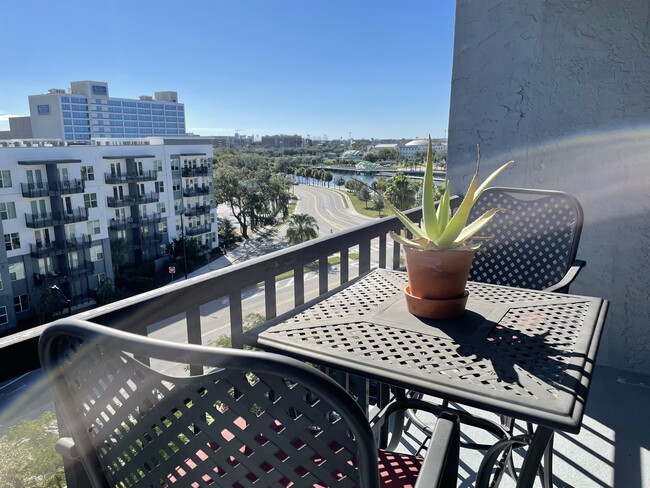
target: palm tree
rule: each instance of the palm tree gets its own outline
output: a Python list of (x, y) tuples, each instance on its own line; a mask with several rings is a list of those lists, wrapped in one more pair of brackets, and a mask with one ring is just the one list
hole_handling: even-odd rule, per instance
[(289, 220), (286, 235), (290, 245), (300, 244), (314, 238), (318, 237), (318, 224), (313, 216), (306, 214), (293, 214)]

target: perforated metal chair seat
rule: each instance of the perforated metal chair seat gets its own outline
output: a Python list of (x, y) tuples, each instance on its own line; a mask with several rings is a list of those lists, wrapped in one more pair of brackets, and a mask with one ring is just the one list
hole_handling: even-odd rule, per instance
[[(52, 324), (43, 332), (39, 344), (41, 363), (53, 391), (58, 412), (63, 420), (63, 429), (71, 438), (60, 443), (59, 448), (67, 457), (80, 459), (93, 487), (195, 487), (212, 486), (236, 488), (253, 487), (397, 487), (420, 486), (456, 486), (459, 432), (457, 419), (448, 416), (436, 427), (438, 447), (425, 459), (377, 450), (372, 428), (357, 404), (340, 386), (324, 374), (295, 360), (274, 354), (168, 343), (119, 331), (83, 321), (69, 319)], [(159, 372), (146, 365), (152, 359), (204, 366), (211, 371), (206, 374), (190, 377), (172, 377)]]

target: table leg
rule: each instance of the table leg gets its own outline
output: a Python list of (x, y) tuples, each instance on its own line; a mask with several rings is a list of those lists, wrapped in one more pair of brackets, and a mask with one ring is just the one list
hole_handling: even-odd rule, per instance
[(530, 444), (527, 450), (517, 484), (517, 488), (532, 488), (538, 468), (543, 458), (547, 464), (544, 468), (543, 483), (546, 487), (551, 487), (552, 478), (552, 468), (551, 464), (553, 429), (541, 426), (538, 426), (534, 433)]

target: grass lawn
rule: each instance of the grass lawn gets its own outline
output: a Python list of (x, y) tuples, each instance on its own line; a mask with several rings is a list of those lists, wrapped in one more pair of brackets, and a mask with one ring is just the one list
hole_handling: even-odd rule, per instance
[(380, 213), (372, 208), (372, 201), (366, 202), (361, 201), (355, 194), (350, 192), (346, 192), (342, 190), (334, 190), (348, 196), (352, 202), (355, 209), (359, 214), (369, 217), (374, 218), (379, 218), (384, 217), (389, 215), (393, 215), (393, 213), (390, 209), (386, 208), (382, 209)]

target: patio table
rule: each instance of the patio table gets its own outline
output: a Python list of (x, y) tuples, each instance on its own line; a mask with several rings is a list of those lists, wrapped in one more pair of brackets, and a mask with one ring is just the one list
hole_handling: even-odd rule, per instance
[(608, 304), (601, 298), (553, 293), (472, 282), (468, 283), (469, 298), (466, 312), (459, 318), (448, 320), (423, 320), (408, 313), (403, 295), (407, 279), (405, 272), (377, 269), (244, 334), (243, 342), (407, 389), (533, 423), (537, 426), (522, 466), (518, 486), (531, 486), (545, 450), (555, 429), (576, 434), (580, 429), (596, 355)]

